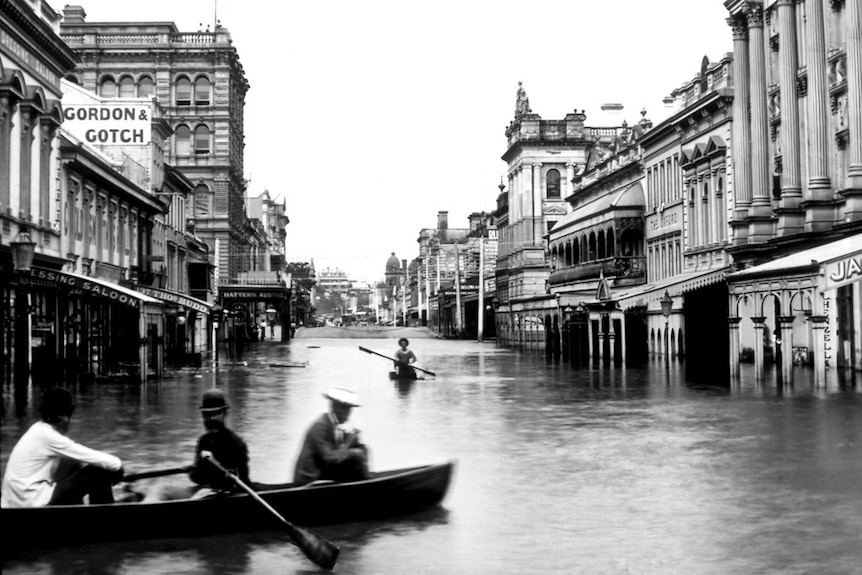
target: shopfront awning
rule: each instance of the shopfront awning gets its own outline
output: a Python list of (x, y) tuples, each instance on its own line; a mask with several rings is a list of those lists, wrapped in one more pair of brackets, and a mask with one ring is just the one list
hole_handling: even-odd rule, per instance
[(826, 280), (826, 289), (831, 289), (856, 281), (862, 280), (862, 233), (808, 249), (727, 275), (728, 283), (737, 283), (758, 277), (785, 276), (796, 273), (823, 273)]
[(710, 285), (723, 282), (730, 267), (679, 274), (661, 281), (635, 286), (624, 291), (612, 291), (612, 298), (616, 300), (619, 306), (623, 310), (645, 305), (651, 302), (660, 300), (666, 291), (672, 296), (677, 296)]
[(78, 291), (85, 295), (101, 297), (116, 303), (134, 308), (138, 308), (140, 304), (162, 305), (162, 301), (109, 281), (74, 273), (33, 267), (26, 275), (26, 280), (31, 284)]
[(142, 286), (137, 286), (137, 291), (148, 296), (158, 299), (166, 303), (176, 304), (204, 315), (209, 315), (212, 306), (206, 302), (182, 293)]

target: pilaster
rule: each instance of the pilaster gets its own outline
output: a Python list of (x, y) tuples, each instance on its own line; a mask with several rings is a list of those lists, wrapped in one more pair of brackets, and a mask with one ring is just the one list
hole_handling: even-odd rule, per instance
[(739, 325), (742, 318), (738, 317), (728, 317), (729, 341), (729, 366), (731, 379), (738, 381), (740, 374), (740, 355), (739, 357), (740, 348)]
[(755, 379), (758, 384), (762, 383), (764, 379), (765, 365), (765, 360), (763, 340), (765, 324), (765, 316), (751, 317), (754, 324), (755, 335), (754, 348), (755, 370)]
[(826, 383), (825, 339), (825, 330), (828, 324), (828, 317), (824, 315), (812, 315), (807, 319), (811, 323), (812, 331), (812, 349), (814, 364), (814, 379), (815, 387), (824, 387)]
[(780, 350), (781, 360), (781, 367), (782, 380), (785, 385), (791, 385), (793, 381), (793, 366), (792, 339), (793, 323), (796, 316), (780, 316), (778, 319), (781, 337), (777, 342), (777, 346)]

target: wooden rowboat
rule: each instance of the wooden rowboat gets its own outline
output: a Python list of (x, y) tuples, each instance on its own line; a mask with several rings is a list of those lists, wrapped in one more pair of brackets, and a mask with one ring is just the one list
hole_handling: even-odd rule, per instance
[[(1, 509), (3, 548), (38, 547), (81, 542), (173, 537), (188, 537), (223, 532), (241, 532), (282, 529), (283, 525), (247, 493), (239, 493), (218, 497), (142, 503), (120, 503), (97, 505), (79, 505)], [(263, 486), (257, 493), (289, 521), (298, 525), (307, 526), (392, 517), (439, 505), (444, 498), (451, 482), (456, 462), (452, 460), (444, 463), (373, 473), (369, 479), (353, 482), (337, 483), (327, 482), (298, 487), (293, 484)]]

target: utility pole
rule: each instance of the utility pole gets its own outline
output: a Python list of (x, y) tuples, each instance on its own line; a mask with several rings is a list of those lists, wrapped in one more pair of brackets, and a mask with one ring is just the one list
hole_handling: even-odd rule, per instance
[(462, 329), (461, 293), (460, 288), (460, 257), (457, 243), (455, 245), (455, 254), (456, 258), (455, 273), (456, 308), (456, 335), (460, 336)]
[[(479, 235), (479, 274), (478, 297), (478, 322), (477, 337), (479, 343), (483, 342), (484, 320), (484, 252), (483, 241), (484, 235)], [(481, 233), (485, 233), (483, 229)]]

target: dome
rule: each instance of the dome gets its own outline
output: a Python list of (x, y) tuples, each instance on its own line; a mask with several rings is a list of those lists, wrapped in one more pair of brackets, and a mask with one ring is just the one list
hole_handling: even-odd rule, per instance
[(386, 265), (386, 272), (396, 272), (400, 270), (401, 264), (400, 260), (396, 257), (393, 251), (388, 259)]

